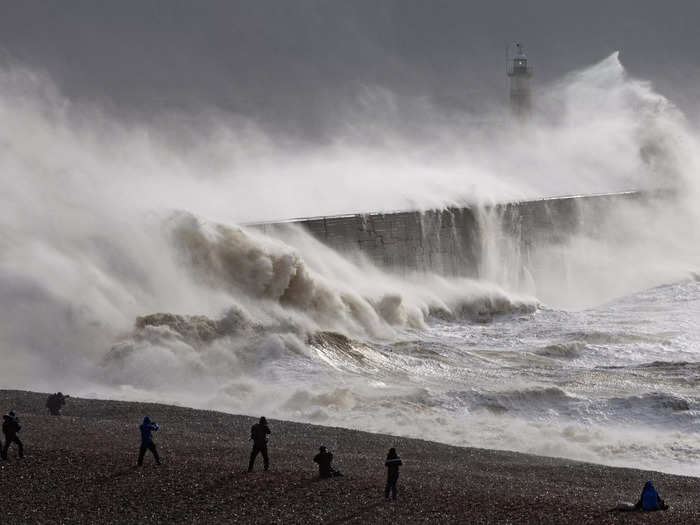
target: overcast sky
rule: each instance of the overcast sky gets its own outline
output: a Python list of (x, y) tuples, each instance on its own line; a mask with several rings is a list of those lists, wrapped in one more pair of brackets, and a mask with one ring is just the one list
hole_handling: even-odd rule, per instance
[(49, 73), (69, 98), (97, 102), (125, 115), (151, 115), (174, 109), (185, 111), (218, 108), (252, 117), (268, 125), (322, 133), (339, 105), (355, 99), (362, 88), (380, 86), (405, 97), (423, 97), (445, 110), (477, 110), (485, 104), (507, 100), (507, 83), (504, 73), (504, 45), (511, 40), (523, 41), (536, 72), (535, 83), (545, 83), (571, 70), (593, 64), (619, 49), (622, 61), (632, 75), (652, 80), (657, 89), (693, 115), (700, 76), (700, 1), (631, 0), (572, 2), (559, 0), (474, 2), (467, 0), (173, 0), (165, 1), (123, 0), (108, 2), (89, 0), (2, 0), (0, 23), (0, 47), (4, 63), (20, 63)]

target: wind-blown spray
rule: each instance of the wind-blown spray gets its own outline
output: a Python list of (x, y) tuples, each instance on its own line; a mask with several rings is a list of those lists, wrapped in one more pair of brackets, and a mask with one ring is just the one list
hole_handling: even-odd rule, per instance
[[(203, 140), (180, 141), (177, 125), (161, 131), (157, 123), (127, 124), (108, 119), (98, 109), (72, 104), (42, 75), (17, 67), (0, 71), (1, 146), (0, 345), (4, 386), (165, 401), (246, 412), (254, 408), (275, 416), (419, 436), (458, 444), (508, 448), (620, 464), (642, 464), (667, 470), (694, 472), (682, 458), (699, 458), (697, 396), (691, 389), (700, 335), (691, 323), (700, 301), (697, 281), (686, 280), (698, 268), (697, 143), (679, 111), (644, 82), (628, 78), (616, 55), (539, 90), (536, 115), (526, 127), (511, 128), (500, 113), (476, 127), (471, 116), (424, 118), (419, 133), (367, 118), (348, 119), (348, 131), (320, 146), (294, 141), (280, 146), (248, 120), (210, 119), (200, 130)], [(662, 191), (665, 197), (626, 204), (564, 242), (522, 248), (517, 230), (504, 230), (504, 217), (482, 209), (481, 222), (486, 231), (480, 281), (423, 273), (396, 274), (373, 267), (368, 261), (334, 252), (293, 227), (270, 238), (235, 223), (305, 215), (469, 205), (480, 211), (483, 204), (565, 194), (627, 190)], [(398, 95), (384, 91), (362, 103), (385, 108)], [(422, 115), (431, 115), (429, 103), (415, 101)], [(684, 324), (681, 331), (656, 308)], [(633, 386), (623, 392), (615, 386), (622, 380)], [(601, 304), (626, 294), (628, 299)]]

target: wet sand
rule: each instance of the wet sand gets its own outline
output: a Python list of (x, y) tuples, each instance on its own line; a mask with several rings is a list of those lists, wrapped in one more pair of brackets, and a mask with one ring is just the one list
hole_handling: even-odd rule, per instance
[[(270, 440), (271, 471), (262, 473), (262, 460), (259, 456), (254, 474), (246, 473), (250, 445), (248, 438), (253, 418), (163, 405), (69, 398), (60, 417), (49, 416), (44, 406), (47, 394), (0, 390), (0, 405), (4, 413), (13, 408), (24, 426), (20, 434), (28, 458), (18, 461), (14, 445), (10, 450), (9, 461), (0, 462), (0, 489), (3, 496), (0, 523), (322, 523), (643, 523), (700, 524), (700, 479), (506, 452), (448, 446), (430, 442), (320, 426), (270, 420), (272, 434)], [(607, 512), (620, 501), (635, 501), (646, 479), (652, 479), (672, 509), (663, 512), (643, 513)], [(138, 425), (147, 414), (162, 427), (154, 437), (165, 464), (156, 467), (149, 452), (142, 468), (135, 466), (139, 443)], [(399, 480), (399, 501), (386, 503), (383, 496), (385, 478), (384, 457), (389, 446), (395, 446), (404, 461)], [(322, 444), (335, 454), (334, 465), (346, 476), (319, 481), (316, 466), (311, 459)]]

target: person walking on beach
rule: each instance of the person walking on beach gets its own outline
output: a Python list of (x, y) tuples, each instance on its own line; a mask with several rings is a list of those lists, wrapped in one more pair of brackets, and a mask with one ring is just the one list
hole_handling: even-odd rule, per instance
[(46, 402), (46, 406), (48, 409), (51, 415), (60, 415), (60, 411), (65, 403), (65, 398), (70, 397), (64, 395), (60, 392), (58, 392), (49, 396)]
[(328, 452), (325, 446), (320, 446), (318, 454), (312, 460), (319, 465), (319, 478), (327, 478), (341, 476), (343, 474), (334, 469), (331, 465), (333, 457), (332, 453)]
[(387, 482), (385, 490), (385, 499), (389, 500), (389, 493), (391, 492), (393, 501), (397, 499), (397, 489), (396, 485), (399, 477), (399, 467), (403, 464), (399, 456), (398, 456), (395, 448), (390, 448), (386, 460), (385, 465), (387, 468)]
[(157, 431), (159, 427), (155, 422), (151, 422), (150, 418), (147, 415), (140, 426), (141, 442), (139, 454), (137, 462), (138, 466), (142, 466), (146, 450), (150, 450), (154, 457), (157, 465), (161, 464), (159, 455), (152, 437), (152, 432)]
[(18, 450), (18, 456), (21, 460), (24, 456), (23, 444), (16, 434), (22, 429), (18, 418), (12, 410), (9, 413), (3, 416), (2, 430), (5, 437), (5, 443), (0, 455), (4, 461), (8, 459), (8, 451), (10, 444), (14, 443), (17, 444)]
[(269, 460), (267, 446), (268, 439), (267, 436), (271, 433), (265, 417), (261, 417), (258, 423), (252, 425), (250, 438), (253, 442), (253, 447), (251, 452), (249, 461), (248, 472), (252, 472), (255, 460), (258, 453), (262, 454), (265, 472), (269, 470)]

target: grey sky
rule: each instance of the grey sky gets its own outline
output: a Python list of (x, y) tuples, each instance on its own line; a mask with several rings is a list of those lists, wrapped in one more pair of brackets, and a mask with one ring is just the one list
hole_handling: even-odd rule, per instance
[(255, 118), (271, 126), (318, 134), (332, 127), (334, 110), (354, 98), (363, 86), (380, 86), (409, 97), (425, 97), (446, 111), (477, 108), (506, 98), (506, 81), (503, 71), (504, 44), (513, 38), (523, 41), (536, 71), (536, 82), (545, 82), (572, 70), (596, 62), (617, 49), (631, 74), (648, 79), (683, 108), (694, 112), (700, 72), (698, 19), (700, 2), (688, 0), (632, 0), (573, 2), (559, 0), (474, 2), (466, 0), (250, 0), (164, 1), (25, 0), (1, 2), (0, 39), (3, 60), (47, 71), (70, 98), (95, 101), (125, 115), (149, 115), (173, 109), (195, 111), (212, 106)]

